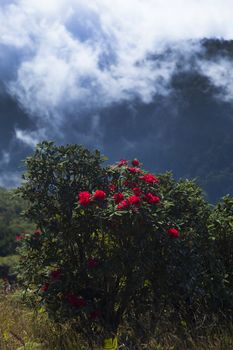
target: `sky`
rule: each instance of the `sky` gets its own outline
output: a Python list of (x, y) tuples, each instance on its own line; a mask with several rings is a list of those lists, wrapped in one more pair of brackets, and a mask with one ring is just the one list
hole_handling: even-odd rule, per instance
[[(19, 185), (22, 168), (22, 159), (33, 151), (36, 144), (45, 139), (54, 140), (57, 144), (76, 143), (92, 148), (98, 148), (113, 162), (121, 158), (140, 157), (147, 167), (155, 171), (173, 170), (177, 176), (187, 175), (196, 176), (196, 172), (188, 171), (189, 154), (181, 157), (185, 150), (185, 133), (181, 133), (181, 121), (187, 124), (188, 135), (199, 122), (198, 129), (202, 133), (202, 126), (196, 113), (200, 115), (206, 133), (203, 138), (210, 139), (210, 128), (215, 124), (216, 131), (223, 122), (232, 136), (233, 72), (233, 63), (231, 54), (227, 54), (224, 47), (211, 54), (204, 43), (209, 40), (230, 43), (233, 38), (233, 0), (89, 0), (0, 0), (0, 186), (10, 187)], [(195, 87), (195, 75), (202, 76), (206, 88), (198, 95), (199, 87)], [(186, 86), (190, 86), (190, 80), (197, 96), (195, 100), (186, 95)], [(207, 116), (210, 111), (216, 114), (213, 125)], [(182, 145), (176, 143), (176, 133), (184, 141)], [(174, 161), (173, 149), (177, 149), (177, 161)], [(196, 158), (202, 153), (197, 144)], [(204, 100), (207, 93), (210, 105)], [(202, 103), (198, 111), (196, 105)], [(178, 77), (182, 77), (180, 84)]]

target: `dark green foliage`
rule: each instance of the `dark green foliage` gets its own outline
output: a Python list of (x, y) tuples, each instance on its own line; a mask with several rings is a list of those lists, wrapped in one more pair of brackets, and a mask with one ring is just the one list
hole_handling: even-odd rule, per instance
[[(20, 190), (23, 197), (31, 203), (25, 215), (35, 222), (42, 234), (30, 235), (22, 241), (22, 270), (21, 277), (26, 287), (32, 289), (41, 304), (45, 305), (50, 315), (58, 320), (73, 319), (78, 318), (83, 330), (95, 330), (96, 322), (92, 319), (93, 313), (101, 313), (99, 324), (106, 333), (116, 332), (132, 300), (137, 301), (137, 295), (141, 293), (152, 273), (155, 264), (160, 272), (166, 269), (166, 260), (161, 255), (163, 248), (172, 253), (173, 246), (180, 245), (167, 234), (169, 227), (176, 227), (175, 216), (169, 213), (170, 205), (163, 196), (156, 179), (149, 182), (143, 180), (144, 171), (136, 172), (129, 171), (127, 165), (101, 168), (102, 159), (99, 152), (92, 153), (79, 146), (56, 147), (53, 143), (44, 142), (37, 147), (34, 155), (26, 160), (28, 172), (25, 176), (26, 181)], [(134, 194), (132, 187), (140, 187), (142, 194), (139, 207), (133, 204), (119, 211), (109, 185), (115, 185), (114, 193), (123, 193), (125, 198), (131, 198)], [(105, 191), (106, 198), (103, 202), (93, 199), (87, 206), (78, 204), (78, 193), (84, 191), (92, 192), (99, 189)], [(161, 202), (152, 205), (143, 197), (147, 192), (161, 197)], [(83, 301), (82, 308), (75, 308), (76, 297)], [(90, 262), (97, 261), (97, 268), (89, 267)]]
[[(26, 160), (27, 172), (24, 177), (24, 182), (19, 191), (22, 197), (30, 203), (25, 216), (37, 225), (37, 230), (34, 234), (27, 235), (21, 242), (20, 278), (26, 290), (30, 290), (37, 307), (45, 307), (51, 317), (60, 322), (69, 320), (75, 323), (75, 327), (89, 337), (98, 333), (105, 334), (115, 334), (120, 325), (129, 323), (140, 338), (154, 332), (157, 319), (169, 318), (177, 322), (195, 322), (197, 316), (201, 318), (206, 312), (210, 315), (224, 313), (230, 316), (233, 284), (233, 276), (231, 271), (233, 247), (231, 243), (232, 227), (232, 199), (227, 197), (214, 208), (205, 201), (201, 190), (194, 181), (183, 180), (175, 181), (170, 173), (162, 174), (152, 183), (142, 180), (146, 172), (142, 169), (133, 170), (126, 164), (103, 167), (102, 163), (104, 159), (98, 151), (91, 152), (78, 145), (56, 146), (50, 142), (44, 142), (37, 146), (34, 155)], [(127, 201), (134, 195), (135, 187), (141, 190), (139, 205), (131, 204), (119, 209), (112, 195), (121, 192)], [(147, 201), (144, 196), (149, 193), (160, 198), (154, 205)], [(169, 227), (179, 229), (180, 237), (169, 236), (168, 231)], [(86, 205), (80, 201), (79, 193), (84, 191), (89, 196)], [(104, 198), (95, 198), (95, 190), (104, 191)], [(144, 327), (140, 322), (145, 319)]]
[(14, 195), (15, 194), (13, 190), (7, 190), (0, 187), (0, 256), (5, 256), (13, 253), (16, 247), (15, 239), (16, 235), (21, 235), (28, 231), (33, 229), (34, 224), (29, 224), (21, 215), (22, 211), (26, 209), (26, 205), (25, 201), (19, 198)]
[(211, 295), (216, 308), (224, 310), (224, 312), (228, 317), (232, 317), (233, 301), (233, 224), (233, 198), (229, 196), (226, 196), (216, 205), (209, 218), (208, 223), (209, 240), (210, 244), (209, 245), (212, 250), (208, 250), (209, 265), (210, 267), (211, 275), (214, 285)]

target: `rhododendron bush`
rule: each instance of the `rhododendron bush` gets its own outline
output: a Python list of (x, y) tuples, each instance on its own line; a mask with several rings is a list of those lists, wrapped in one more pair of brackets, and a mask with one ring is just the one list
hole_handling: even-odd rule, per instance
[[(110, 166), (103, 166), (104, 159), (98, 151), (92, 153), (80, 146), (72, 145), (58, 147), (50, 142), (44, 142), (38, 145), (33, 156), (26, 159), (27, 171), (24, 176), (24, 182), (20, 189), (21, 196), (30, 202), (30, 206), (24, 215), (37, 225), (37, 231), (20, 239), (20, 252), (21, 256), (20, 277), (25, 289), (34, 295), (36, 305), (45, 309), (51, 317), (60, 322), (70, 320), (75, 324), (76, 328), (87, 335), (99, 333), (105, 336), (114, 336), (125, 317), (131, 313), (132, 304), (136, 313), (151, 306), (151, 300), (158, 301), (164, 297), (166, 288), (176, 287), (172, 282), (182, 283), (176, 279), (182, 269), (182, 274), (192, 265), (178, 267), (177, 260), (185, 251), (187, 255), (191, 252), (190, 243), (194, 233), (199, 231), (193, 222), (192, 215), (187, 215), (187, 210), (179, 211), (185, 215), (176, 214), (177, 206), (182, 206), (184, 202), (179, 202), (169, 186), (169, 175), (157, 176), (143, 169), (138, 159), (128, 161), (123, 159)], [(182, 192), (180, 187), (176, 193), (186, 193), (186, 203), (188, 195), (187, 190)], [(183, 291), (187, 281), (183, 278)]]

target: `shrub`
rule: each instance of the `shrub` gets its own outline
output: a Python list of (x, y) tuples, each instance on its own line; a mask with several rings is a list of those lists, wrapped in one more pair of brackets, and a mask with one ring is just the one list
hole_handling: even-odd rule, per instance
[[(91, 152), (78, 145), (56, 146), (51, 142), (43, 142), (37, 146), (34, 155), (26, 159), (27, 172), (24, 176), (24, 182), (19, 190), (22, 197), (30, 203), (25, 213), (27, 218), (36, 224), (37, 230), (20, 240), (20, 277), (25, 289), (32, 297), (37, 308), (44, 308), (51, 318), (59, 322), (69, 321), (77, 330), (85, 335), (91, 346), (92, 340), (98, 336), (113, 340), (123, 322), (129, 322), (139, 336), (144, 337), (156, 325), (155, 321), (165, 313), (180, 322), (184, 314), (193, 320), (197, 309), (213, 309), (214, 297), (219, 290), (216, 285), (221, 278), (231, 259), (231, 247), (225, 263), (223, 255), (224, 247), (230, 233), (229, 209), (232, 203), (229, 199), (213, 211), (204, 199), (200, 188), (192, 181), (183, 180), (175, 181), (170, 173), (155, 176), (142, 168), (140, 163), (136, 158), (130, 163), (124, 159), (113, 165), (104, 167), (102, 163), (106, 159), (97, 151)], [(220, 224), (227, 232), (227, 237), (224, 241), (220, 231), (216, 232), (220, 216)], [(147, 331), (140, 332), (141, 328), (137, 320), (148, 320)], [(213, 257), (216, 251), (219, 259), (213, 264)]]
[(169, 206), (160, 189), (159, 178), (141, 169), (140, 164), (134, 160), (132, 166), (123, 159), (115, 165), (104, 168), (100, 166), (103, 160), (98, 151), (92, 153), (78, 145), (56, 147), (53, 143), (44, 142), (37, 147), (33, 156), (26, 160), (27, 172), (24, 176), (24, 183), (19, 192), (30, 204), (25, 216), (37, 225), (37, 230), (20, 241), (21, 245), (21, 279), (25, 285), (36, 297), (36, 302), (45, 307), (51, 317), (60, 321), (69, 319), (74, 321), (78, 329), (89, 334), (99, 331), (106, 336), (114, 336), (131, 303), (136, 301), (150, 280), (155, 266), (160, 273), (159, 279), (166, 266), (166, 255), (172, 252), (175, 246), (179, 246), (180, 227), (176, 223), (174, 215), (169, 214)]
[(208, 263), (210, 279), (207, 282), (206, 288), (209, 292), (210, 303), (212, 304), (215, 311), (222, 311), (225, 316), (232, 319), (233, 299), (233, 274), (232, 270), (233, 258), (233, 198), (229, 196), (225, 196), (214, 208), (208, 219), (209, 247), (206, 251), (209, 254), (206, 254)]

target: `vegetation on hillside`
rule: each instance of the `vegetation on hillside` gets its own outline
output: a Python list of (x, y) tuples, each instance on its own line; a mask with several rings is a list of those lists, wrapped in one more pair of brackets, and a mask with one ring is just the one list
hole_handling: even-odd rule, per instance
[(0, 188), (0, 256), (5, 256), (14, 253), (16, 246), (16, 236), (25, 234), (29, 232), (34, 229), (34, 224), (28, 222), (25, 217), (22, 217), (22, 211), (26, 209), (27, 206), (25, 201), (20, 198), (15, 196), (15, 191), (2, 188)]

